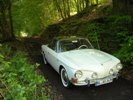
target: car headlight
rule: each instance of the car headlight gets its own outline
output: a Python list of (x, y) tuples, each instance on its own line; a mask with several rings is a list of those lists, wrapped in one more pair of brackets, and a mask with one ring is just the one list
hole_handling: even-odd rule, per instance
[(83, 74), (82, 71), (78, 70), (77, 72), (76, 70), (75, 77), (77, 78), (81, 78)]
[(97, 73), (94, 72), (91, 76), (91, 78), (97, 78), (98, 77)]
[(109, 74), (113, 74), (114, 72), (114, 70), (112, 69), (110, 69)]
[(120, 63), (116, 65), (117, 70), (121, 70), (123, 66), (122, 65), (121, 63)]

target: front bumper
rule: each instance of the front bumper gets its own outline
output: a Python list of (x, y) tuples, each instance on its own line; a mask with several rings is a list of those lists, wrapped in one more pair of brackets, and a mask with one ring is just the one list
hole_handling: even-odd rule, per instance
[(81, 86), (86, 85), (90, 86), (92, 84), (96, 85), (94, 86), (99, 86), (105, 84), (107, 84), (113, 82), (113, 80), (118, 78), (119, 74), (114, 74), (103, 78), (93, 79), (87, 79), (87, 78), (83, 80), (77, 80), (76, 82), (72, 83), (77, 86)]

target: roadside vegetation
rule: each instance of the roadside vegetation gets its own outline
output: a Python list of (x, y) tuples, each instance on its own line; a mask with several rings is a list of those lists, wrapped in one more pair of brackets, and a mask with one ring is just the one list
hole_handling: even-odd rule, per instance
[(37, 71), (39, 64), (31, 64), (28, 60), (26, 55), (25, 52), (19, 51), (14, 50), (9, 44), (5, 44), (7, 45), (0, 45), (0, 99), (9, 100), (32, 100), (47, 100), (49, 99), (47, 95), (46, 97), (45, 89), (43, 86), (44, 82), (46, 81), (44, 77), (38, 74)]

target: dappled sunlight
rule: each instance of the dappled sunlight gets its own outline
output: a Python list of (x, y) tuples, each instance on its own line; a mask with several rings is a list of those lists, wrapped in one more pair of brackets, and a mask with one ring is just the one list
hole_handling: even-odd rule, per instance
[(21, 33), (21, 37), (27, 37), (28, 35), (29, 34), (23, 31), (19, 32)]
[(75, 12), (70, 12), (71, 17), (72, 15), (76, 15), (77, 14), (76, 10)]
[(96, 9), (93, 9), (92, 12), (96, 12)]
[(98, 5), (98, 7), (101, 7), (103, 5)]

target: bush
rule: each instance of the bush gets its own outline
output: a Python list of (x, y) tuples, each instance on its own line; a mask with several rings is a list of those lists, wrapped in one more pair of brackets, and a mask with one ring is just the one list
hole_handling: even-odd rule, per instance
[(133, 40), (132, 31), (130, 29), (131, 25), (132, 27), (133, 20), (131, 16), (127, 16), (123, 15), (125, 16), (118, 16), (112, 17), (112, 19), (114, 18), (113, 22), (112, 20), (112, 25), (116, 33), (117, 37), (117, 38), (120, 42), (119, 47), (120, 47), (115, 53), (116, 56), (121, 59), (123, 63), (127, 66), (131, 65), (132, 63), (133, 65), (133, 51), (132, 53), (133, 47)]
[(103, 31), (103, 28), (102, 24), (96, 23), (93, 22), (92, 24), (92, 22), (90, 23), (83, 24), (77, 34), (80, 36), (82, 36), (88, 38), (90, 40), (94, 47), (99, 49), (99, 40), (101, 31)]
[(130, 34), (124, 33), (120, 33), (117, 35), (121, 36), (123, 42), (121, 43), (121, 47), (115, 54), (117, 57), (121, 59), (123, 63), (127, 66), (133, 64), (133, 50), (132, 52), (133, 48), (133, 36), (128, 35)]
[(45, 80), (44, 77), (41, 76), (37, 74), (35, 70), (37, 69), (38, 65), (39, 64), (32, 65), (29, 63), (28, 62), (26, 57), (23, 52), (18, 52), (13, 55), (9, 57), (9, 54), (8, 56), (6, 55), (10, 53), (9, 52), (5, 46), (0, 46), (0, 87), (1, 89), (0, 94), (2, 95), (3, 99), (16, 100), (38, 100), (43, 99), (45, 100), (49, 98), (46, 96), (45, 95), (45, 91), (43, 87), (42, 86), (42, 82), (43, 84)]

